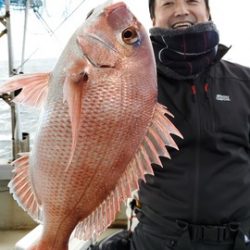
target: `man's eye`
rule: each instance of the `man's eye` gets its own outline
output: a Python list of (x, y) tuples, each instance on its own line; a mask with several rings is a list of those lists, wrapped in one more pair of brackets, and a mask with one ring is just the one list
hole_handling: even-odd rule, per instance
[(164, 2), (163, 5), (164, 6), (169, 6), (173, 4), (173, 1), (166, 1), (168, 2)]
[(200, 1), (198, 0), (187, 0), (188, 3), (198, 3)]

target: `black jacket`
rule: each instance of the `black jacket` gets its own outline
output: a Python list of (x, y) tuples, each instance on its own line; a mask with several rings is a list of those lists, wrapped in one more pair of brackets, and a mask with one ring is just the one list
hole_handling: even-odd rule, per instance
[(215, 225), (244, 220), (250, 216), (250, 69), (221, 59), (226, 48), (220, 45), (216, 62), (197, 78), (186, 80), (176, 80), (168, 77), (163, 67), (158, 62), (158, 76), (159, 102), (167, 106), (170, 111), (175, 117), (172, 121), (182, 134), (184, 139), (174, 138), (180, 150), (168, 148), (172, 159), (161, 158), (164, 167), (154, 166), (155, 176), (146, 175), (147, 183), (141, 182), (140, 186), (139, 197), (142, 204), (142, 211), (139, 215), (139, 220), (144, 223), (155, 223), (166, 228), (168, 221), (183, 220), (196, 224)]

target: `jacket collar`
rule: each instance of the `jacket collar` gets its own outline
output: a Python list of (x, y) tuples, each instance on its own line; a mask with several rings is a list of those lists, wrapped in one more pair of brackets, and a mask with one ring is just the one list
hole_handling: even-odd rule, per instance
[(218, 49), (214, 62), (215, 63), (221, 60), (224, 56), (231, 48), (231, 47), (232, 46), (228, 47), (222, 44), (219, 44), (218, 47)]
[[(198, 74), (189, 76), (184, 76), (177, 73), (171, 69), (167, 67), (161, 63), (157, 60), (156, 59), (157, 65), (157, 69), (159, 73), (164, 75), (169, 78), (179, 80), (190, 80), (198, 78), (202, 72)], [(228, 47), (222, 44), (219, 44), (218, 47), (217, 53), (213, 62), (209, 67), (211, 67), (220, 61), (221, 61), (225, 54), (229, 51), (231, 47)], [(208, 70), (209, 68), (205, 69)]]

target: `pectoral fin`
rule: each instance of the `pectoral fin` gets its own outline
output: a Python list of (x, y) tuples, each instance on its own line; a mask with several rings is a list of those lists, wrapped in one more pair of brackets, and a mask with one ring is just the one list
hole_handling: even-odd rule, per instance
[(79, 73), (78, 78), (75, 74), (74, 76), (70, 75), (66, 77), (64, 84), (63, 90), (64, 100), (68, 103), (70, 120), (71, 120), (72, 134), (72, 144), (70, 156), (68, 165), (66, 169), (66, 172), (71, 162), (75, 151), (77, 140), (79, 133), (80, 124), (81, 118), (82, 102), (84, 91), (84, 76), (80, 77), (82, 75), (80, 74)]

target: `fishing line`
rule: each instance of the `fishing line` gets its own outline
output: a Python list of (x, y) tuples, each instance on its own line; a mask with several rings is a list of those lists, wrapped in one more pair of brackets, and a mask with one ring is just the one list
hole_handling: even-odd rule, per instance
[[(71, 5), (68, 3), (73, 1), (71, 0), (64, 0), (64, 4), (62, 4), (61, 3), (60, 1), (60, 6), (60, 7), (59, 9), (58, 7), (59, 12), (57, 13), (54, 12), (56, 11), (50, 11), (50, 6), (48, 4), (47, 0), (44, 0), (43, 3), (44, 8), (45, 12), (48, 17), (52, 17), (56, 15), (60, 15), (59, 13), (61, 13), (61, 15), (66, 16), (65, 13), (68, 13), (68, 9), (67, 11), (69, 5)], [(49, 1), (51, 2), (49, 3), (55, 4), (56, 1), (54, 2)], [(61, 7), (62, 8), (64, 9), (62, 10), (60, 10)], [(62, 7), (61, 4), (62, 5), (63, 5)]]
[(79, 7), (80, 9), (81, 5), (87, 0), (84, 0), (81, 2), (80, 3), (69, 15), (65, 17), (63, 21), (55, 28), (54, 32), (55, 32), (69, 19), (78, 9)]
[(17, 67), (16, 68), (17, 71), (22, 68), (25, 64), (25, 63), (29, 61), (32, 57), (39, 49), (40, 48), (36, 48), (30, 55), (30, 56), (26, 58), (23, 62), (24, 63), (22, 63)]
[(49, 34), (52, 36), (54, 35), (54, 31), (53, 31), (45, 20), (40, 13), (36, 10), (33, 11), (38, 19), (43, 25)]
[[(41, 22), (51, 37), (54, 36), (55, 38), (55, 34), (58, 29), (76, 12), (83, 4), (86, 0), (83, 0), (77, 5), (69, 15), (65, 17), (59, 25), (53, 30), (50, 27), (39, 12), (38, 11), (34, 9), (33, 11), (37, 17), (40, 22), (41, 20)], [(37, 47), (30, 55), (27, 59), (25, 59), (23, 63), (16, 68), (18, 69), (22, 68), (25, 64), (26, 63), (30, 60), (35, 53), (41, 49), (41, 47)]]

